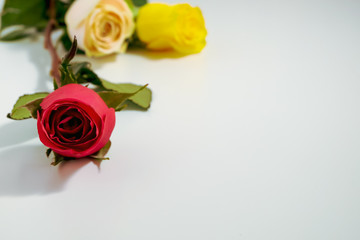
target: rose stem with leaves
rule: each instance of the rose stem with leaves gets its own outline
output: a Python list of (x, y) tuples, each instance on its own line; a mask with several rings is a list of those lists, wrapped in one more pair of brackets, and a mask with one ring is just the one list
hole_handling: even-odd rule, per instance
[(51, 38), (51, 34), (57, 24), (56, 19), (56, 15), (55, 0), (49, 0), (49, 9), (48, 7), (49, 20), (45, 30), (45, 38), (44, 47), (49, 50), (52, 60), (52, 68), (50, 72), (51, 76), (53, 76), (56, 83), (58, 87), (61, 87), (61, 79), (59, 69), (59, 65), (61, 61), (53, 44)]

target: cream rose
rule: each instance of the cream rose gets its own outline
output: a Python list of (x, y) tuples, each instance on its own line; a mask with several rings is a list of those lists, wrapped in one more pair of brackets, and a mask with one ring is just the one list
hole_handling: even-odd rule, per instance
[(135, 27), (134, 18), (132, 12), (127, 4), (124, 0), (76, 0), (70, 7), (65, 16), (65, 21), (70, 39), (75, 35), (78, 41), (78, 47), (85, 51), (86, 55), (91, 56), (102, 56), (114, 53), (121, 53), (126, 50), (128, 43), (126, 40), (133, 34)]

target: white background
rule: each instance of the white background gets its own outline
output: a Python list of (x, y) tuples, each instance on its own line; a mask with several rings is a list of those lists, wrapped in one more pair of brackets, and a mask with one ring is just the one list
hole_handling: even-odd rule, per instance
[(112, 160), (102, 162), (100, 169), (88, 160), (80, 160), (53, 167), (45, 156), (45, 147), (38, 141), (35, 120), (13, 121), (5, 118), (18, 97), (25, 93), (50, 90), (50, 56), (43, 48), (42, 39), (0, 44), (0, 239), (56, 239), (193, 240), (319, 240), (360, 240), (360, 147), (360, 80), (360, 2), (354, 0), (322, 1), (306, 0), (190, 1), (191, 5), (199, 5), (204, 14), (208, 31), (207, 45), (202, 53), (179, 58), (176, 54), (161, 54), (132, 51), (125, 54), (92, 61), (94, 69), (103, 78), (115, 82), (149, 83), (154, 94), (151, 108), (148, 112), (124, 111), (116, 114), (117, 124), (111, 139), (113, 145), (108, 155)]

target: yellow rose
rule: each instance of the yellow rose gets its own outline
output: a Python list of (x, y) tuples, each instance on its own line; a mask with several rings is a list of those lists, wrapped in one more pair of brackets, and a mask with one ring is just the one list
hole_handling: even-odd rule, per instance
[(149, 3), (140, 8), (137, 20), (137, 34), (140, 40), (145, 43), (148, 49), (155, 50), (168, 50), (172, 49), (182, 53), (198, 53), (205, 47), (206, 43), (205, 39), (207, 34), (205, 23), (201, 10), (197, 7), (192, 7), (188, 4), (183, 4), (169, 5), (161, 3)]
[(124, 0), (76, 0), (70, 7), (65, 16), (65, 21), (67, 26), (68, 34), (71, 40), (75, 34), (77, 36), (79, 48), (85, 51), (88, 56), (102, 56), (114, 53), (121, 53), (126, 50), (128, 43), (126, 40), (132, 35), (135, 29), (135, 25), (132, 12), (127, 4)]

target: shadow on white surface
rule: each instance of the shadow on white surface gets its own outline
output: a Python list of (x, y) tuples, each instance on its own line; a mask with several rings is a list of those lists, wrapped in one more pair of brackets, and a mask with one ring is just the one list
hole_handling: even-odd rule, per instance
[[(18, 52), (26, 52), (29, 60), (33, 65), (36, 69), (37, 73), (36, 87), (35, 87), (34, 91), (47, 91), (52, 90), (48, 86), (52, 86), (52, 79), (50, 75), (51, 59), (49, 54), (44, 48), (43, 43), (42, 45), (43, 38), (37, 37), (33, 37), (33, 38), (25, 40), (11, 42), (7, 43), (7, 47), (10, 51), (15, 53)], [(23, 79), (23, 81), (27, 81), (36, 82), (30, 79)], [(32, 75), (28, 77), (33, 77)]]
[(23, 145), (0, 151), (0, 159), (1, 163), (0, 174), (0, 196), (21, 196), (30, 195), (49, 194), (59, 192), (63, 190), (66, 183), (75, 172), (90, 162), (88, 159), (81, 159), (74, 161), (70, 161), (63, 163), (58, 166), (50, 166), (52, 160), (45, 157), (45, 148), (42, 146), (31, 145), (23, 146)]
[(190, 55), (180, 53), (173, 51), (151, 51), (144, 49), (128, 49), (126, 53), (139, 56), (144, 57), (151, 60), (172, 59), (176, 59), (185, 57)]
[(38, 54), (42, 51), (46, 51), (43, 46), (43, 44), (39, 44), (38, 45), (38, 41), (32, 42), (33, 47), (29, 47), (24, 50), (28, 51), (30, 60), (37, 69), (38, 74), (38, 78), (36, 82), (37, 84), (35, 90), (38, 91), (49, 91), (52, 90), (46, 87), (51, 83), (52, 83), (52, 78), (50, 75), (50, 67), (51, 65), (50, 56), (49, 56), (45, 54)]
[(18, 144), (22, 143), (35, 138), (39, 135), (37, 135), (36, 121), (35, 121), (31, 119), (29, 120), (17, 121), (13, 121), (4, 125), (0, 126), (0, 133), (1, 131), (0, 140), (0, 148), (7, 147)]

